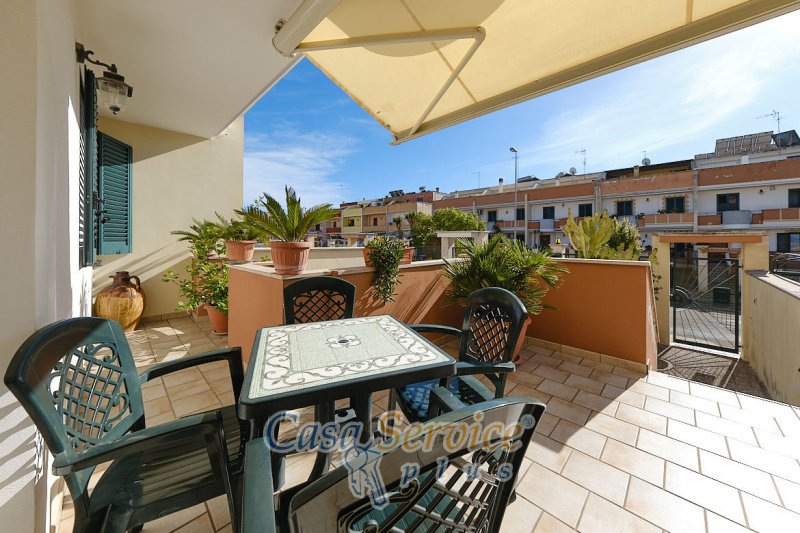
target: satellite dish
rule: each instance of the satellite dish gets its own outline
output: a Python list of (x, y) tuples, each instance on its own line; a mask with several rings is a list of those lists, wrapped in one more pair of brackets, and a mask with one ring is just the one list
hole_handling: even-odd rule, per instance
[(575, 175), (577, 172), (576, 168), (575, 167), (571, 167), (569, 170), (569, 172), (571, 175)]
[(642, 165), (646, 166), (651, 164), (651, 160), (649, 158), (645, 157), (642, 161)]

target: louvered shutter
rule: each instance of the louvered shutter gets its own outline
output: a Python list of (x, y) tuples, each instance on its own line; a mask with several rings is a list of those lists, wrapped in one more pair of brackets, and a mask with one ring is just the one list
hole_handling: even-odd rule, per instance
[(99, 208), (97, 212), (97, 254), (103, 255), (131, 253), (131, 182), (132, 150), (130, 146), (108, 135), (98, 132), (98, 162)]
[(79, 170), (79, 194), (80, 198), (79, 211), (79, 250), (82, 266), (94, 265), (96, 248), (95, 243), (95, 225), (94, 200), (96, 189), (96, 173), (97, 169), (96, 156), (96, 126), (97, 118), (95, 77), (90, 69), (84, 69), (84, 77), (81, 89), (81, 104), (80, 115), (81, 127), (80, 148), (81, 164)]

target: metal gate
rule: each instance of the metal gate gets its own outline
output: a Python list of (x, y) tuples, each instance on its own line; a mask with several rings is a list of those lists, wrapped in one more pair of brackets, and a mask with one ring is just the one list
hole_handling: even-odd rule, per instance
[(740, 271), (738, 259), (725, 254), (719, 257), (703, 258), (694, 257), (691, 253), (687, 255), (673, 254), (671, 264), (670, 303), (672, 314), (672, 329), (674, 342), (712, 348), (735, 353), (739, 352), (740, 316), (740, 288), (739, 275)]

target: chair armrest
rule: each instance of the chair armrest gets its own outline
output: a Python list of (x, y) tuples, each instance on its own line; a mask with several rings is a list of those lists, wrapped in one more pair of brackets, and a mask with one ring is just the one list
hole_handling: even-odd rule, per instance
[(245, 453), (242, 504), (242, 533), (274, 533), (276, 529), (275, 523), (274, 492), (272, 476), (270, 450), (264, 438), (258, 438), (247, 443)]
[(204, 364), (222, 360), (227, 361), (230, 373), (235, 401), (238, 403), (244, 377), (242, 357), (240, 347), (218, 350), (155, 365), (142, 373), (139, 377), (140, 383), (143, 384), (152, 379), (171, 373)]
[(54, 456), (53, 469), (54, 474), (61, 476), (83, 470), (103, 463), (135, 454), (175, 445), (175, 443), (188, 437), (194, 437), (198, 439), (203, 435), (207, 435), (223, 431), (221, 418), (216, 411), (197, 415), (192, 415), (175, 421), (162, 424), (123, 435), (117, 439), (99, 444), (78, 454), (71, 454), (59, 453)]
[(429, 400), (431, 408), (437, 408), (437, 416), (443, 412), (447, 412), (454, 411), (458, 409), (466, 407), (466, 404), (460, 400), (446, 388), (441, 386), (432, 390), (430, 396)]
[(409, 326), (411, 329), (419, 333), (435, 333), (451, 335), (457, 336), (461, 336), (461, 330), (448, 326), (429, 324), (414, 324)]
[(456, 376), (462, 376), (479, 374), (504, 373), (510, 373), (515, 372), (516, 366), (514, 363), (509, 361), (493, 363), (476, 363), (460, 361), (456, 363)]

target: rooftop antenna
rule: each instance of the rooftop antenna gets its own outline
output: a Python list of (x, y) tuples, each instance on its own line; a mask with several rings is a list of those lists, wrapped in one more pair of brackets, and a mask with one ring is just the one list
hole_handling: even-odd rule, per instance
[(647, 166), (651, 164), (651, 160), (647, 157), (647, 151), (645, 150), (642, 151), (643, 156), (642, 163), (643, 166)]
[(586, 175), (586, 152), (587, 152), (586, 148), (582, 148), (580, 149), (575, 151), (576, 154), (581, 153), (583, 157), (583, 175)]
[(776, 110), (773, 109), (771, 113), (767, 113), (767, 114), (756, 117), (756, 119), (771, 118), (777, 122), (777, 133), (779, 134), (781, 133), (780, 122), (780, 112)]

